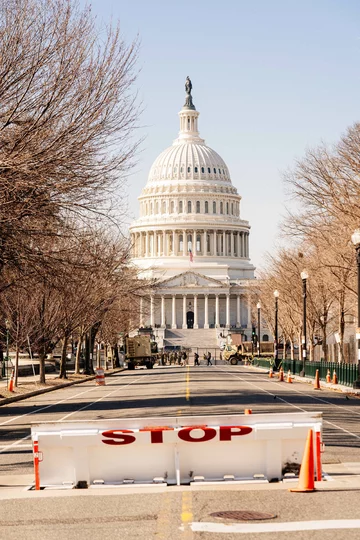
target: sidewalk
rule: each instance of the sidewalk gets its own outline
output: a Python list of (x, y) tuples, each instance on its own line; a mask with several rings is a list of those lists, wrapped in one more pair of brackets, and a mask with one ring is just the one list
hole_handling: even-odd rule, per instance
[[(352, 387), (339, 384), (327, 383), (326, 381), (320, 380), (320, 388), (329, 389), (351, 395), (356, 396), (360, 396), (360, 389), (353, 389)], [(309, 385), (314, 385), (315, 378), (306, 377), (308, 376), (303, 377), (296, 375), (290, 374), (293, 381), (305, 383)], [(265, 373), (269, 373), (269, 370), (265, 368), (250, 365), (245, 366), (251, 368), (256, 371), (260, 371)], [(284, 372), (284, 382), (286, 382), (287, 373)], [(277, 381), (277, 373), (274, 373), (274, 380)]]
[[(45, 393), (58, 389), (88, 381), (94, 380), (97, 375), (87, 375), (79, 374), (77, 375), (72, 371), (67, 370), (67, 379), (59, 379), (59, 372), (47, 373), (45, 377), (46, 381), (45, 384), (39, 384), (39, 375), (25, 376), (18, 378), (18, 386), (14, 388), (14, 392), (9, 392), (7, 388), (7, 379), (0, 379), (0, 406)], [(120, 372), (125, 369), (122, 367), (103, 371), (106, 377), (116, 373)]]

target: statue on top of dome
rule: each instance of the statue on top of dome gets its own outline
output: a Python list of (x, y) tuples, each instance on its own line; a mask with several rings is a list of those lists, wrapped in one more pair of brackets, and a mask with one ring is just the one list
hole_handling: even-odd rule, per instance
[(184, 107), (192, 109), (196, 110), (192, 100), (191, 89), (192, 91), (192, 84), (191, 80), (188, 75), (185, 82), (186, 99), (185, 102)]

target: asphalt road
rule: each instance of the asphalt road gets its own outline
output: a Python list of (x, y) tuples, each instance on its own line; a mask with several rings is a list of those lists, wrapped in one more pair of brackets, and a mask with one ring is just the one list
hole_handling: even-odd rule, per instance
[[(30, 434), (30, 422), (165, 416), (183, 416), (215, 414), (242, 414), (245, 408), (251, 408), (254, 414), (261, 412), (321, 411), (323, 415), (324, 465), (337, 470), (338, 478), (318, 492), (307, 494), (290, 494), (282, 484), (274, 485), (208, 488), (203, 487), (185, 487), (152, 488), (141, 493), (134, 488), (126, 491), (100, 490), (43, 491), (36, 493), (13, 487), (0, 487), (0, 538), (81, 538), (170, 538), (265, 538), (269, 540), (290, 535), (292, 539), (311, 538), (322, 540), (330, 538), (358, 538), (360, 534), (360, 480), (360, 399), (329, 390), (316, 391), (306, 383), (281, 383), (251, 368), (223, 365), (208, 367), (167, 367), (148, 370), (125, 371), (108, 378), (105, 387), (95, 387), (93, 381), (59, 390), (12, 404), (0, 408), (0, 484), (22, 483), (21, 478), (33, 473)], [(224, 510), (247, 510), (269, 512), (277, 517), (264, 523), (264, 532), (239, 532), (240, 522), (211, 517), (210, 513)], [(289, 527), (289, 522), (302, 521), (302, 526), (292, 525), (293, 532), (268, 531), (271, 522), (276, 527)], [(359, 520), (359, 524), (340, 522), (330, 526), (339, 528), (324, 530), (323, 520)], [(350, 463), (354, 468), (354, 475), (341, 476), (342, 468)], [(305, 526), (321, 529), (304, 531)]]

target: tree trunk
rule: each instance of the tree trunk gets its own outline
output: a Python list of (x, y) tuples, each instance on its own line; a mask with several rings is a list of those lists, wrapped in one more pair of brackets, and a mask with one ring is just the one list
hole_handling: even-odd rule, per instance
[(80, 361), (83, 343), (84, 335), (82, 334), (79, 335), (78, 343), (75, 360), (75, 374), (80, 374)]
[(46, 356), (44, 352), (40, 352), (42, 353), (39, 353), (39, 380), (40, 384), (45, 384), (45, 358)]
[(115, 344), (114, 349), (114, 356), (115, 360), (114, 365), (115, 368), (119, 368), (120, 366), (120, 360), (119, 355), (118, 346), (119, 345)]
[(67, 348), (69, 336), (65, 335), (63, 339), (61, 356), (60, 365), (60, 378), (65, 379), (67, 379), (66, 367), (67, 357)]
[(14, 386), (17, 387), (18, 385), (18, 378), (19, 360), (19, 347), (17, 342), (16, 341), (15, 357), (15, 361), (14, 380)]
[(290, 341), (290, 357), (292, 361), (295, 359), (294, 352), (294, 343), (292, 339)]
[(339, 309), (339, 339), (340, 337), (338, 352), (338, 363), (344, 362), (344, 338), (345, 328), (344, 307), (344, 299), (342, 294)]

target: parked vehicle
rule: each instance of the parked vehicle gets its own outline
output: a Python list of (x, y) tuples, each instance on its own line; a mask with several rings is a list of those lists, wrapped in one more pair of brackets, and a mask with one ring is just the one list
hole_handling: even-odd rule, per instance
[(143, 365), (148, 369), (152, 369), (158, 357), (158, 350), (157, 343), (151, 340), (150, 336), (145, 335), (141, 335), (130, 338), (128, 336), (125, 340), (125, 361), (127, 364), (129, 370), (133, 370), (136, 366)]
[(243, 358), (241, 351), (237, 345), (231, 345), (227, 344), (224, 349), (222, 353), (222, 356), (224, 360), (228, 362), (232, 365), (237, 365)]

